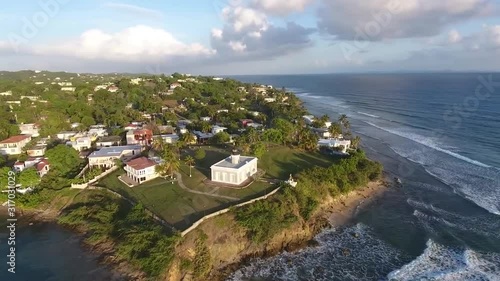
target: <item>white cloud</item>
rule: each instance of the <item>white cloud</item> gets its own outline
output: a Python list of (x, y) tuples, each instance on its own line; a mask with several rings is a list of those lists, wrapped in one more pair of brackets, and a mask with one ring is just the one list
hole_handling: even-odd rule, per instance
[(103, 6), (112, 9), (116, 10), (120, 10), (129, 13), (136, 15), (140, 15), (158, 17), (162, 17), (163, 15), (162, 13), (156, 10), (146, 8), (134, 5), (127, 4), (114, 2), (107, 2), (102, 5)]
[(315, 30), (306, 28), (294, 23), (288, 23), (283, 27), (279, 27), (269, 22), (267, 15), (260, 10), (250, 7), (233, 4), (222, 9), (222, 14), (224, 22), (222, 29), (212, 29), (211, 43), (213, 48), (220, 54), (222, 59), (226, 60), (236, 56), (240, 59), (266, 59), (287, 54), (294, 51), (307, 47), (311, 45), (311, 41), (309, 37)]
[(451, 30), (448, 34), (448, 43), (454, 44), (460, 42), (462, 39), (462, 35), (456, 30)]
[(230, 40), (229, 45), (233, 51), (240, 52), (242, 52), (246, 50), (247, 46), (243, 43), (240, 41), (231, 41)]
[(178, 40), (171, 34), (163, 29), (155, 28), (143, 25), (140, 25), (127, 28), (117, 33), (108, 33), (98, 29), (94, 29), (86, 31), (78, 38), (55, 44), (39, 46), (33, 46), (27, 52), (38, 55), (49, 55), (66, 56), (92, 60), (107, 60), (127, 62), (142, 61), (153, 61), (173, 57), (192, 57), (203, 56), (208, 57), (215, 54), (215, 51), (204, 46), (198, 43), (188, 44), (182, 42)]
[(291, 13), (303, 11), (308, 5), (316, 0), (253, 0), (253, 5), (257, 8), (267, 13), (278, 15), (287, 15)]
[(496, 6), (492, 0), (374, 0), (323, 0), (319, 12), (319, 26), (321, 30), (333, 36), (337, 39), (350, 40), (366, 40), (375, 41), (394, 38), (429, 37), (437, 35), (450, 25), (472, 19), (485, 17), (496, 13)]

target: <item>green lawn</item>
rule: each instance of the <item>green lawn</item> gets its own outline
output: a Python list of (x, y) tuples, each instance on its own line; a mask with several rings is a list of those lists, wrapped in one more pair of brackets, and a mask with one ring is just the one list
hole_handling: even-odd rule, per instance
[(281, 146), (273, 147), (260, 158), (258, 164), (259, 169), (262, 169), (266, 171), (265, 178), (274, 178), (283, 180), (288, 179), (289, 175), (297, 173), (305, 169), (315, 166), (328, 167), (335, 163), (340, 159), (333, 156), (324, 155), (318, 152), (308, 152)]
[(111, 174), (99, 182), (99, 185), (113, 190), (137, 202), (141, 202), (147, 208), (177, 228), (182, 230), (186, 228), (203, 216), (217, 209), (225, 208), (231, 202), (228, 200), (190, 193), (180, 188), (176, 183), (172, 184), (168, 181), (161, 179), (156, 179), (136, 187), (129, 187), (124, 184), (116, 177), (124, 172), (122, 170)]
[[(117, 176), (124, 174), (123, 170), (116, 171), (100, 181), (99, 185), (115, 191), (137, 202), (141, 202), (147, 208), (180, 230), (184, 229), (203, 216), (214, 211), (236, 204), (243, 201), (263, 195), (273, 189), (272, 185), (266, 182), (258, 181), (243, 189), (222, 188), (204, 185), (203, 180), (210, 177), (210, 166), (228, 156), (230, 151), (214, 147), (204, 147), (207, 156), (202, 160), (197, 161), (197, 167), (192, 169), (192, 177), (189, 177), (189, 167), (182, 163), (180, 172), (184, 183), (188, 188), (193, 190), (237, 198), (239, 200), (232, 200), (192, 193), (181, 188), (176, 182), (172, 183), (163, 179), (156, 179), (135, 187), (129, 187), (120, 181)], [(290, 173), (294, 174), (315, 165), (326, 167), (331, 165), (339, 159), (317, 153), (311, 153), (279, 146), (271, 148), (259, 161), (258, 168), (266, 171), (266, 178), (287, 179)], [(187, 154), (194, 155), (194, 150), (187, 150)]]

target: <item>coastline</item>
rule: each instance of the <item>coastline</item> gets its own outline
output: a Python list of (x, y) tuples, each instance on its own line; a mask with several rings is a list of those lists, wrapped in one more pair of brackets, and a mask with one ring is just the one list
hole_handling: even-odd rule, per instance
[[(383, 195), (392, 186), (385, 176), (383, 180), (372, 182), (364, 187), (345, 195), (341, 195), (335, 198), (329, 198), (324, 201), (314, 215), (307, 221), (301, 221), (291, 226), (261, 245), (256, 245), (251, 242), (238, 227), (229, 213), (205, 222), (199, 226), (199, 231), (186, 236), (186, 240), (179, 246), (178, 253), (193, 253), (195, 241), (201, 231), (207, 238), (207, 242), (212, 257), (217, 257), (218, 260), (212, 259), (212, 268), (207, 276), (208, 280), (223, 281), (240, 268), (255, 259), (272, 257), (284, 251), (293, 252), (309, 247), (313, 247), (318, 244), (314, 239), (317, 234), (328, 228), (345, 226), (349, 224), (358, 212), (368, 206)], [(198, 280), (182, 270), (180, 263), (181, 258), (166, 271), (167, 280), (178, 281)], [(220, 226), (221, 221), (227, 221), (228, 225)]]

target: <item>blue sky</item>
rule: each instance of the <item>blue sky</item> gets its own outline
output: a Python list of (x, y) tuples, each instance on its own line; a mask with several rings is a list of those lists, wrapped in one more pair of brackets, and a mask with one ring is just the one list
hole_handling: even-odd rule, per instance
[(500, 63), (500, 0), (249, 0), (179, 1), (167, 0), (125, 1), (87, 0), (39, 0), (11, 2), (0, 11), (0, 59), (7, 70), (40, 69), (85, 72), (187, 72), (195, 74), (267, 74), (396, 71), (434, 71), (445, 70), (468, 71), (498, 71)]

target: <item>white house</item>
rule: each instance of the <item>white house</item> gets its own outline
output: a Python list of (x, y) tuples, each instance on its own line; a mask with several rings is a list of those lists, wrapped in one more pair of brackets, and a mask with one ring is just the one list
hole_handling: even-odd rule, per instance
[(127, 172), (127, 176), (139, 184), (140, 184), (158, 177), (159, 175), (156, 173), (155, 168), (157, 164), (156, 162), (145, 157), (141, 157), (132, 160), (126, 163), (125, 170)]
[(276, 99), (274, 98), (264, 98), (264, 101), (267, 103), (271, 103), (276, 101)]
[(142, 83), (143, 79), (144, 78), (132, 78), (134, 79), (130, 79), (130, 83), (135, 85), (139, 85), (141, 81)]
[(31, 136), (27, 135), (16, 135), (18, 136), (13, 136), (0, 142), (0, 154), (5, 155), (14, 155), (21, 154), (22, 152), (22, 148), (24, 148), (31, 140)]
[(257, 165), (258, 159), (255, 157), (241, 156), (237, 153), (233, 151), (233, 154), (225, 159), (211, 166), (211, 180), (214, 182), (218, 182), (226, 184), (235, 185), (240, 185), (249, 179), (249, 178), (257, 173)]
[(336, 148), (341, 147), (343, 148), (342, 151), (344, 153), (348, 152), (347, 151), (351, 146), (351, 142), (350, 140), (338, 139), (321, 139), (318, 141), (318, 145), (319, 147)]
[(74, 92), (76, 89), (76, 87), (61, 87), (61, 90), (64, 91)]
[(106, 147), (118, 145), (121, 143), (121, 137), (119, 136), (106, 136), (99, 138), (96, 142), (96, 146), (99, 147)]
[(69, 140), (69, 139), (77, 134), (77, 132), (71, 131), (63, 131), (57, 134), (57, 138), (61, 140)]
[(0, 95), (1, 96), (11, 96), (12, 95), (12, 91), (8, 90), (10, 91), (1, 92)]
[(36, 157), (43, 156), (45, 154), (46, 150), (46, 146), (38, 146), (38, 145), (32, 148), (27, 150), (27, 152), (28, 156), (32, 157)]
[(92, 143), (92, 141), (90, 137), (81, 137), (77, 138), (73, 141), (71, 141), (67, 142), (67, 145), (69, 145), (76, 150), (79, 151), (85, 150), (90, 148)]
[(132, 157), (141, 153), (142, 147), (138, 145), (132, 145), (128, 146), (118, 146), (104, 147), (99, 150), (92, 153), (88, 156), (89, 166), (92, 167), (100, 167), (109, 168), (114, 166), (117, 159), (124, 160), (128, 158)]
[(307, 125), (311, 125), (314, 122), (315, 118), (313, 115), (305, 115), (304, 114), (303, 119)]
[(225, 127), (223, 127), (215, 125), (215, 127), (214, 125), (211, 129), (211, 133), (214, 135), (224, 131), (228, 129)]
[(152, 138), (159, 138), (163, 139), (164, 142), (168, 144), (172, 144), (176, 143), (179, 139), (179, 135), (175, 134), (165, 134), (161, 135), (157, 135)]
[(327, 139), (331, 137), (331, 135), (328, 129), (326, 128), (312, 128), (312, 131), (320, 137), (320, 138)]
[(211, 117), (205, 116), (206, 117), (201, 117), (200, 119), (201, 121), (210, 122), (211, 121)]
[(39, 135), (39, 128), (37, 124), (29, 123), (31, 124), (20, 124), (19, 127), (21, 134), (25, 135), (29, 135), (33, 137), (38, 137)]
[(173, 89), (183, 86), (179, 83), (175, 82), (176, 83), (173, 83), (169, 86), (170, 90), (175, 90)]
[(48, 161), (46, 160), (48, 159), (45, 159), (36, 164), (36, 169), (39, 176), (42, 177), (48, 173), (50, 169), (50, 166)]

